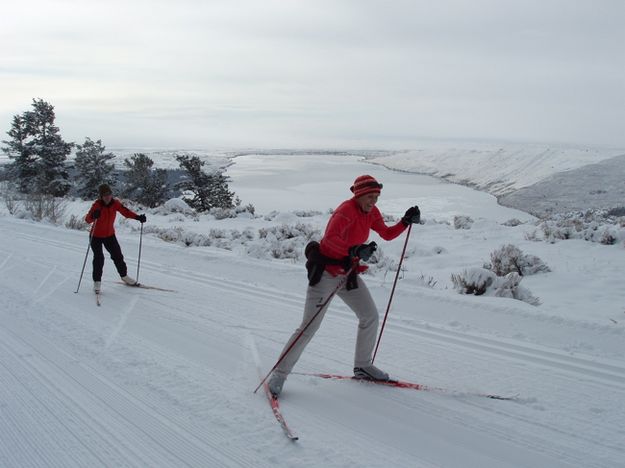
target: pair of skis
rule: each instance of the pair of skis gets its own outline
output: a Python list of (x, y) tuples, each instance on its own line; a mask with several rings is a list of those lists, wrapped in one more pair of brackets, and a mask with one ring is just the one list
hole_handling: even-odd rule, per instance
[[(337, 380), (342, 381), (349, 380), (353, 380), (366, 385), (380, 385), (398, 388), (408, 389), (431, 392), (452, 396), (469, 396), (508, 401), (516, 400), (519, 396), (503, 396), (495, 394), (462, 392), (410, 382), (400, 380), (378, 381), (374, 380), (360, 379), (353, 376), (325, 373), (295, 373), (293, 374), (332, 380)], [(291, 430), (287, 424), (280, 410), (279, 402), (278, 398), (272, 395), (269, 389), (267, 382), (263, 382), (263, 388), (272, 409), (274, 415), (288, 439), (295, 441), (299, 439)]]
[(139, 288), (146, 289), (161, 291), (168, 292), (176, 292), (175, 290), (158, 287), (154, 286), (146, 285), (142, 283), (128, 284), (122, 281), (118, 281), (117, 284), (122, 284), (126, 286)]
[(451, 390), (445, 388), (429, 386), (423, 384), (393, 379), (386, 381), (380, 381), (357, 378), (358, 377), (324, 373), (295, 373), (293, 374), (333, 380), (353, 380), (365, 384), (375, 384), (379, 385), (437, 393), (452, 396), (466, 396), (479, 397), (498, 400), (515, 400), (518, 396), (503, 396), (495, 394), (482, 393), (462, 392)]
[[(142, 283), (138, 283), (131, 285), (121, 281), (116, 284), (122, 284), (129, 287), (133, 287), (137, 288), (153, 290), (167, 292), (176, 292), (175, 290), (157, 287), (155, 286), (146, 285)], [(101, 292), (95, 292), (95, 297), (97, 306), (101, 306)]]

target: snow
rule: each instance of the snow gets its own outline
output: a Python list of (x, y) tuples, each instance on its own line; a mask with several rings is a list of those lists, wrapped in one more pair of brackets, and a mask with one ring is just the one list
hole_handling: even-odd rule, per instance
[(426, 144), (420, 149), (409, 150), (372, 158), (372, 162), (380, 164), (390, 168), (433, 175), (457, 183), (463, 183), (472, 185), (496, 195), (502, 195), (529, 186), (546, 179), (555, 174), (572, 170), (594, 163), (625, 154), (625, 149), (555, 145), (523, 144), (465, 143), (451, 144), (447, 142)]
[[(0, 206), (0, 467), (51, 466), (309, 466), (509, 467), (625, 467), (625, 402), (625, 291), (622, 280), (625, 246), (593, 243), (577, 239), (550, 243), (531, 240), (534, 217), (499, 205), (492, 195), (426, 177), (368, 164), (365, 155), (273, 154), (234, 157), (228, 170), (234, 191), (247, 203), (255, 204), (256, 214), (223, 219), (181, 212), (179, 200), (149, 212), (142, 245), (140, 281), (176, 292), (136, 289), (119, 284), (110, 259), (105, 265), (101, 308), (96, 306), (91, 289), (89, 261), (79, 294), (74, 294), (87, 244), (87, 232), (10, 217)], [(412, 204), (420, 205), (425, 224), (413, 226), (405, 260), (376, 364), (399, 378), (459, 392), (451, 396), (292, 375), (285, 384), (281, 405), (286, 420), (301, 439), (293, 444), (284, 437), (263, 395), (251, 393), (259, 381), (250, 347), (255, 346), (267, 371), (301, 318), (306, 282), (301, 253), (307, 237), (323, 230), (331, 209), (347, 197), (354, 177), (369, 172), (385, 184), (379, 204), (384, 213), (398, 218)], [(461, 295), (454, 290), (450, 274), (484, 266), (493, 251), (510, 243), (545, 262), (552, 271), (523, 277), (520, 284), (542, 300), (538, 307), (510, 298)], [(350, 373), (357, 320), (344, 304), (336, 299), (295, 370), (306, 372)], [(372, 235), (380, 246), (383, 260), (364, 277), (382, 315), (385, 310), (395, 273), (389, 266), (398, 260), (406, 235), (388, 243)], [(119, 219), (116, 230), (131, 273), (135, 274), (139, 240), (137, 221)], [(520, 396), (516, 402), (498, 401), (471, 396), (473, 392)], [(66, 216), (84, 214), (91, 203), (75, 201), (67, 205)], [(275, 259), (270, 250), (288, 242), (296, 256)], [(475, 221), (466, 229), (454, 229), (454, 216), (469, 216)], [(278, 239), (284, 223), (292, 228), (291, 239)], [(186, 246), (181, 239), (200, 239), (207, 244)], [(173, 242), (163, 242), (163, 233), (178, 233)], [(523, 221), (516, 226), (502, 224), (513, 217)]]

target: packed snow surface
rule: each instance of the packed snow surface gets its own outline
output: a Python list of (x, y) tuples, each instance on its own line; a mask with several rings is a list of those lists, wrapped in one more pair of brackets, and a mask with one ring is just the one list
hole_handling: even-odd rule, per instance
[[(624, 246), (572, 240), (553, 243), (530, 241), (532, 216), (496, 205), (495, 197), (464, 187), (373, 166), (358, 158), (311, 155), (250, 155), (235, 159), (229, 170), (233, 187), (244, 202), (256, 205), (257, 215), (218, 220), (208, 215), (195, 216), (178, 212), (179, 202), (170, 203), (170, 211), (149, 211), (142, 244), (140, 282), (174, 291), (138, 289), (119, 284), (111, 260), (106, 260), (101, 307), (97, 307), (91, 288), (89, 259), (80, 291), (74, 295), (87, 247), (87, 232), (13, 218), (0, 209), (0, 467), (170, 466), (425, 467), (625, 467), (625, 345)], [(424, 224), (414, 226), (376, 364), (395, 377), (450, 390), (450, 395), (291, 375), (280, 398), (283, 414), (300, 439), (296, 444), (285, 439), (263, 395), (252, 392), (259, 382), (251, 349), (257, 347), (264, 369), (268, 371), (301, 318), (306, 284), (302, 257), (276, 259), (266, 248), (271, 228), (302, 223), (321, 231), (328, 219), (328, 210), (347, 198), (353, 178), (366, 172), (385, 183), (379, 207), (396, 220), (413, 203), (422, 207)], [(509, 242), (544, 261), (552, 271), (525, 277), (521, 283), (542, 301), (538, 307), (513, 299), (457, 294), (449, 275), (487, 263), (491, 252)], [(295, 370), (350, 374), (357, 323), (354, 314), (337, 298)], [(387, 261), (363, 277), (383, 315), (406, 234), (391, 242), (378, 241)], [(136, 273), (139, 239), (138, 222), (119, 220), (116, 230), (132, 275)], [(213, 244), (199, 247), (161, 240), (184, 232), (204, 235)], [(474, 219), (468, 229), (454, 229), (453, 218), (461, 213)], [(77, 201), (68, 206), (67, 214), (84, 214), (90, 203)], [(519, 397), (514, 401), (499, 401), (478, 397), (475, 392)], [(518, 223), (501, 223), (519, 217)]]

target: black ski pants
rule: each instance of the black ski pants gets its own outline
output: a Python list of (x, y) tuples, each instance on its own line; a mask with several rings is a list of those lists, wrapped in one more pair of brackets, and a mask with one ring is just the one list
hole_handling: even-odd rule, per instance
[(93, 281), (101, 281), (105, 259), (103, 251), (103, 246), (109, 253), (113, 261), (120, 276), (123, 277), (127, 275), (127, 267), (119, 244), (115, 235), (105, 238), (97, 237), (93, 237), (91, 241), (91, 248), (94, 254), (93, 261), (93, 270), (92, 275)]

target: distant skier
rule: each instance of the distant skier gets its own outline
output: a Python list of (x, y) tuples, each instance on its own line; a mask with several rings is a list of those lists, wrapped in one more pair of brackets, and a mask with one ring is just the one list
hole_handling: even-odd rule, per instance
[[(331, 216), (320, 244), (312, 241), (307, 247), (306, 251), (309, 286), (307, 290), (303, 319), (283, 349), (281, 358), (332, 292), (344, 282), (336, 294), (354, 311), (359, 320), (354, 363), (354, 376), (363, 379), (387, 381), (390, 376), (372, 364), (372, 356), (378, 329), (378, 311), (366, 286), (358, 274), (366, 270), (366, 266), (359, 264), (359, 260), (368, 261), (376, 248), (375, 243), (366, 244), (371, 228), (387, 241), (399, 236), (409, 224), (420, 222), (420, 212), (417, 206), (409, 208), (400, 222), (390, 227), (385, 224), (376, 204), (383, 185), (370, 175), (363, 175), (356, 178), (351, 190), (355, 196), (341, 203)], [(281, 393), (284, 382), (320, 325), (330, 303), (328, 303), (293, 346), (272, 374), (268, 384), (270, 392), (276, 397)], [(351, 273), (346, 277), (353, 265)]]
[(124, 206), (118, 199), (114, 198), (110, 186), (106, 184), (101, 184), (98, 189), (99, 197), (93, 204), (85, 218), (86, 222), (90, 224), (95, 222), (92, 235), (91, 246), (94, 255), (92, 276), (94, 283), (94, 291), (99, 294), (101, 287), (101, 280), (105, 258), (102, 247), (108, 251), (122, 280), (129, 285), (135, 285), (137, 281), (127, 275), (127, 267), (119, 244), (115, 235), (114, 224), (117, 212), (121, 213), (124, 217), (138, 220), (142, 223), (146, 223), (146, 216), (137, 214)]

